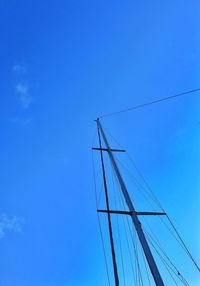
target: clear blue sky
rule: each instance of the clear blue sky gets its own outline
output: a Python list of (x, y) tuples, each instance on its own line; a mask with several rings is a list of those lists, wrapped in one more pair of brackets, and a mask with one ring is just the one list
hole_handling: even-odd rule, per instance
[[(199, 27), (200, 11), (199, 1), (132, 1), (92, 1), (62, 0), (54, 1), (0, 0), (0, 70), (1, 78), (0, 91), (1, 97), (0, 128), (1, 132), (0, 147), (0, 215), (1, 219), (0, 260), (0, 286), (71, 286), (106, 285), (106, 278), (96, 217), (91, 164), (91, 154), (90, 149), (95, 128), (94, 119), (99, 115), (125, 108), (154, 99), (199, 87), (200, 53)], [(200, 158), (199, 145), (200, 136), (199, 95), (179, 99), (135, 112), (103, 119), (104, 126), (130, 151), (165, 207), (171, 214), (192, 252), (199, 258), (199, 210), (200, 206), (199, 189)], [(200, 285), (195, 271), (191, 280), (194, 286)]]

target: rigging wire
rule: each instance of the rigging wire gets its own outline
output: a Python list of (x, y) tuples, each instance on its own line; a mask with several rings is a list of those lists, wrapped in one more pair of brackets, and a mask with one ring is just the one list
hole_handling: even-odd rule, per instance
[[(128, 235), (125, 222), (124, 217), (123, 215), (122, 218), (122, 219), (124, 231), (126, 240), (127, 246), (130, 262), (133, 275), (134, 281), (135, 281), (135, 285), (138, 285), (138, 278), (137, 278), (138, 276), (136, 270), (137, 272), (137, 266), (134, 271), (134, 268), (132, 258), (131, 252), (130, 245), (128, 237)], [(118, 199), (121, 205), (121, 201), (119, 199), (119, 192), (117, 192), (118, 198)], [(125, 210), (125, 206), (124, 209), (122, 206), (122, 210), (123, 209)], [(113, 174), (114, 176), (114, 173)]]
[[(139, 279), (138, 280), (139, 275), (138, 273), (139, 269), (138, 268), (138, 264), (136, 262), (136, 254), (135, 256), (134, 255), (135, 260), (135, 264), (136, 266), (134, 271), (134, 268), (132, 258), (130, 245), (128, 237), (128, 233), (127, 230), (124, 216), (122, 216), (122, 220), (124, 229), (125, 236), (127, 244), (128, 251), (130, 260), (131, 266), (132, 271), (135, 283), (135, 285), (141, 285)], [(123, 198), (119, 196), (121, 195), (119, 186), (117, 183), (118, 189), (117, 187), (118, 193), (117, 191), (118, 199), (119, 201), (121, 206), (119, 207), (124, 210), (125, 210), (125, 206), (123, 200)], [(118, 182), (116, 178), (114, 171), (112, 166), (113, 173), (114, 178), (115, 176), (115, 182), (119, 183)], [(135, 251), (135, 255), (136, 253)]]
[[(103, 177), (102, 180), (99, 193), (97, 200), (97, 208), (99, 207), (103, 191), (104, 182), (103, 181)], [(94, 146), (94, 145), (98, 132), (96, 131), (94, 135), (92, 146)], [(108, 157), (106, 157), (105, 164), (105, 169), (107, 168), (108, 162)], [(93, 155), (93, 149), (92, 151), (92, 157)]]
[[(103, 185), (104, 187), (103, 177), (102, 180), (100, 190), (98, 199), (97, 204), (98, 202), (97, 208), (99, 208), (100, 203), (103, 192)], [(108, 157), (106, 157), (105, 168), (106, 170), (108, 163)]]
[[(170, 224), (180, 241), (182, 245), (185, 250), (185, 251), (196, 267), (199, 272), (200, 272), (200, 268), (190, 252), (182, 238), (179, 233), (177, 229), (170, 218), (168, 214), (166, 214), (166, 216)], [(150, 186), (137, 166), (133, 159), (130, 157), (131, 160), (135, 168), (142, 179), (147, 187), (154, 200), (161, 209), (164, 213), (165, 211), (163, 207), (158, 199), (154, 194)], [(164, 222), (164, 221), (161, 217), (160, 219)]]
[[(186, 253), (192, 261), (196, 267), (199, 272), (200, 272), (200, 269), (198, 265), (194, 259), (191, 253), (187, 247), (185, 243), (179, 233), (177, 229), (170, 218), (168, 214), (166, 214), (166, 216), (170, 224), (178, 238), (180, 243), (179, 243), (185, 251)], [(132, 158), (132, 161), (135, 167), (138, 172), (138, 173), (146, 185), (149, 191), (149, 195), (150, 193), (152, 197), (152, 199), (162, 211), (166, 213), (166, 212), (160, 202), (156, 197), (153, 192), (151, 188), (144, 177), (141, 172), (138, 168)], [(170, 232), (174, 237), (177, 241), (178, 241), (174, 234), (172, 232), (166, 224), (163, 219), (163, 218), (160, 217), (161, 221), (163, 222)]]
[[(98, 212), (97, 211), (97, 216), (99, 229), (100, 233), (101, 240), (103, 251), (105, 264), (107, 277), (108, 283), (109, 286), (111, 286), (110, 280), (108, 267), (108, 263), (106, 254), (106, 250), (104, 241), (102, 228), (101, 225), (100, 217)], [(98, 208), (97, 190), (96, 185), (95, 167), (94, 162), (93, 151), (92, 154), (92, 160), (93, 176), (94, 186), (95, 192), (95, 196), (96, 208)]]
[[(120, 232), (119, 223), (119, 219), (117, 215), (117, 229), (119, 242), (120, 248), (120, 253), (122, 265), (122, 270), (123, 276), (124, 286), (126, 286), (125, 270), (124, 265), (123, 253), (122, 249), (122, 245)], [(114, 183), (113, 172), (111, 172), (112, 174), (112, 181), (114, 193), (115, 208), (117, 209), (117, 202), (116, 191)]]
[[(173, 266), (176, 270), (179, 276), (181, 276), (181, 278), (185, 281), (185, 285), (189, 285), (185, 278), (182, 276), (176, 267), (172, 262), (170, 259), (162, 249), (160, 245), (160, 249), (161, 249), (163, 253), (169, 261), (172, 266), (173, 264)], [(133, 175), (133, 179), (136, 180), (137, 185), (138, 183), (138, 188), (140, 185), (141, 189), (143, 186), (139, 183), (138, 182), (134, 176)], [(129, 173), (125, 166), (116, 158), (119, 163), (125, 168), (128, 173)], [(147, 187), (148, 185), (148, 184), (145, 180)], [(161, 207), (163, 211), (164, 211), (163, 207)], [(142, 178), (144, 179), (143, 175)], [(144, 187), (143, 189), (145, 190)], [(132, 175), (131, 173), (130, 175)], [(149, 227), (150, 229), (150, 226)]]
[[(189, 286), (188, 282), (186, 280), (180, 273), (172, 263), (172, 267), (171, 265), (170, 267), (171, 261), (167, 262), (163, 256), (163, 255), (165, 256), (164, 252), (163, 254), (159, 253), (159, 252), (155, 245), (156, 244), (160, 251), (162, 251), (159, 247), (155, 242), (155, 240), (153, 240), (152, 236), (145, 230), (146, 235), (149, 240), (149, 242), (152, 246), (162, 261), (165, 265), (166, 266), (168, 267), (168, 271), (170, 269), (174, 274), (185, 286)], [(178, 284), (176, 283), (175, 283), (176, 285)], [(172, 268), (174, 267), (175, 269)], [(174, 278), (173, 280), (175, 281)]]
[(192, 255), (188, 249), (185, 243), (181, 237), (179, 233), (174, 225), (168, 215), (167, 216), (167, 217), (172, 227), (180, 240), (185, 249), (188, 254), (188, 255), (193, 262), (199, 272), (200, 272), (200, 268), (194, 259)]
[(171, 260), (164, 250), (155, 234), (152, 230), (148, 223), (145, 224), (147, 224), (149, 229), (151, 233), (151, 234), (148, 232), (144, 226), (143, 227), (145, 230), (145, 232), (158, 248), (162, 253), (165, 258), (167, 259), (170, 264), (174, 269), (174, 270), (185, 285), (187, 286), (189, 285), (187, 281), (177, 268), (173, 262)]
[(128, 112), (134, 110), (148, 106), (158, 103), (168, 100), (169, 100), (186, 95), (192, 94), (196, 92), (200, 91), (200, 88), (196, 88), (198, 89), (195, 89), (180, 93), (170, 96), (162, 98), (156, 100), (141, 104), (125, 109), (118, 111), (110, 113), (105, 114), (99, 117), (102, 118), (108, 117), (122, 113)]
[(146, 199), (154, 211), (155, 211), (155, 209), (153, 205), (150, 201), (148, 201), (148, 197), (152, 200), (153, 200), (149, 195), (144, 187), (141, 183), (139, 183), (135, 176), (131, 173), (121, 161), (116, 157), (116, 159), (120, 165), (120, 166), (124, 167), (123, 168), (126, 172), (130, 178), (135, 184), (137, 189), (140, 191), (141, 191), (141, 193), (145, 199)]
[[(176, 285), (178, 285), (174, 279), (170, 271), (171, 270), (179, 279), (184, 285), (189, 285), (185, 279), (173, 264), (161, 247), (162, 256), (158, 250), (155, 246), (156, 242), (152, 242), (153, 238), (151, 238), (151, 243), (157, 253), (162, 261), (173, 280)], [(138, 174), (145, 184), (146, 188), (142, 185), (136, 180), (138, 187), (138, 188), (142, 188), (151, 198), (157, 205), (158, 206), (165, 212), (164, 209), (154, 194), (152, 190), (139, 169), (138, 168), (133, 159), (132, 161), (136, 170)], [(185, 251), (188, 256), (192, 261), (198, 270), (199, 272), (200, 270), (200, 269), (198, 265), (191, 254), (180, 235), (171, 220), (167, 214), (167, 218), (172, 228), (176, 235), (175, 237), (174, 233), (168, 228), (168, 229), (171, 233), (176, 239)], [(110, 286), (110, 281), (107, 261), (105, 247), (104, 243), (103, 236), (99, 214), (98, 215), (98, 219), (101, 236), (102, 243), (104, 251), (104, 255), (107, 272), (108, 282)], [(139, 260), (138, 262), (137, 260), (138, 266), (138, 283), (139, 285), (143, 285), (142, 279), (139, 276), (141, 276), (141, 272), (139, 264)], [(159, 100), (149, 104), (151, 104), (165, 100), (170, 99), (168, 98), (164, 98), (166, 99)], [(96, 186), (95, 189), (96, 204), (98, 207), (97, 202), (98, 202), (96, 194)], [(184, 93), (185, 94), (180, 94), (172, 97), (176, 97), (178, 96), (186, 94)], [(170, 263), (174, 268), (174, 269), (168, 264)], [(135, 248), (135, 244), (133, 240), (133, 244)], [(125, 228), (126, 234), (127, 237), (127, 231)], [(130, 233), (132, 234), (131, 230), (129, 229)], [(169, 260), (168, 261), (167, 263), (165, 259)], [(162, 258), (164, 254), (165, 258)], [(129, 248), (129, 253), (130, 251), (130, 245)], [(124, 205), (124, 201), (122, 200), (122, 201)], [(158, 244), (157, 246), (159, 248), (160, 248)], [(127, 219), (128, 223), (130, 222)], [(121, 191), (120, 194), (122, 196)], [(131, 259), (131, 263), (132, 265), (132, 261)], [(159, 218), (162, 220), (160, 217)], [(128, 242), (128, 237), (127, 240)], [(134, 268), (133, 271), (134, 273)], [(138, 256), (137, 259), (138, 260)]]
[(143, 283), (142, 273), (141, 275), (141, 270), (139, 262), (138, 253), (137, 243), (136, 242), (135, 243), (132, 235), (131, 226), (130, 228), (130, 223), (127, 216), (126, 217), (126, 221), (128, 225), (129, 232), (131, 237), (131, 240), (132, 242), (135, 255), (138, 269), (138, 274), (139, 274), (138, 276), (139, 280), (141, 283), (141, 285), (145, 285)]
[[(130, 223), (127, 216), (126, 217), (126, 222), (128, 226), (128, 228), (130, 235), (133, 246), (135, 257), (136, 266), (137, 272), (137, 278), (136, 280), (138, 281), (139, 285), (144, 285), (143, 282), (141, 271), (141, 269), (139, 263), (138, 254), (137, 245), (134, 241), (133, 235), (131, 230)], [(124, 211), (126, 209), (124, 200), (123, 199), (121, 191), (120, 191), (121, 189), (119, 185), (119, 183), (116, 177), (115, 173), (114, 172), (116, 183), (117, 181), (120, 196), (121, 202), (121, 203), (123, 206)], [(125, 220), (123, 215), (123, 220), (125, 226)]]
[[(175, 235), (172, 231), (167, 225), (161, 216), (159, 218), (161, 221), (169, 231), (187, 255), (194, 265), (199, 272), (200, 272), (200, 268), (185, 243), (177, 229), (173, 223), (171, 219), (167, 213), (166, 216), (168, 220), (168, 221), (175, 233)], [(127, 155), (129, 159), (132, 163), (139, 176), (140, 176), (146, 186), (146, 188), (148, 189), (148, 193), (147, 191), (144, 187), (143, 189), (151, 198), (155, 203), (162, 211), (166, 213), (166, 212), (158, 199), (155, 195), (146, 179), (144, 177), (141, 171), (137, 166), (130, 154), (127, 154)], [(120, 147), (124, 149), (124, 148), (110, 133), (109, 131), (109, 134), (112, 138)], [(122, 166), (123, 164), (118, 160), (120, 159), (117, 159), (119, 163), (120, 162)], [(184, 95), (182, 94), (181, 94), (177, 96)], [(131, 174), (131, 172), (129, 172), (127, 173)], [(127, 169), (126, 167), (123, 168)], [(195, 90), (193, 91), (198, 91), (196, 90)]]
[[(167, 270), (171, 277), (174, 283), (178, 286), (178, 285), (172, 274), (169, 269), (170, 269), (169, 265), (167, 263), (164, 259), (163, 257), (156, 248), (149, 236), (148, 232), (145, 231), (146, 236), (149, 242), (149, 243), (155, 251), (161, 260)], [(172, 269), (171, 270), (172, 272)]]
[[(158, 217), (178, 243), (183, 250), (193, 263), (199, 272), (200, 272), (200, 269), (198, 265), (182, 238), (172, 221), (169, 216), (166, 212), (157, 198), (156, 198), (151, 189), (146, 181), (142, 175), (142, 177), (148, 188), (150, 192), (147, 192), (147, 191), (137, 180), (117, 157), (116, 158), (117, 160), (127, 173), (133, 180), (136, 184), (136, 187), (140, 190), (141, 190), (145, 198), (145, 192), (147, 196), (148, 195), (163, 212), (166, 213), (166, 216), (174, 232), (171, 230), (162, 217)], [(149, 201), (149, 203), (154, 210), (155, 212), (155, 209), (151, 203)]]
[(131, 229), (129, 221), (127, 216), (126, 215), (126, 220), (128, 227), (131, 239), (132, 242), (135, 255), (138, 269), (138, 274), (139, 274), (138, 276), (139, 280), (141, 283), (141, 285), (143, 285), (143, 281), (142, 277), (141, 270), (139, 263), (138, 252), (137, 244), (135, 243), (133, 238)]
[(142, 249), (141, 249), (143, 261), (144, 263), (145, 269), (147, 276), (149, 286), (151, 286), (151, 283), (148, 270), (146, 259), (144, 255), (144, 253)]
[[(125, 154), (131, 163), (138, 174), (139, 176), (142, 180), (146, 186), (146, 187), (149, 191), (149, 194), (148, 194), (151, 198), (151, 200), (155, 202), (160, 209), (164, 212), (166, 212), (165, 211), (160, 202), (153, 192), (150, 186), (147, 181), (144, 177), (141, 171), (138, 166), (137, 166), (135, 161), (132, 157), (127, 150), (126, 150)], [(125, 165), (121, 163), (117, 157), (116, 158), (119, 162), (129, 174), (130, 175), (132, 176), (137, 183), (138, 184), (145, 190), (144, 188), (137, 180), (130, 171), (129, 172)], [(120, 148), (124, 149), (124, 146), (118, 142), (118, 140), (104, 127), (110, 136), (116, 143)], [(147, 193), (147, 190), (146, 191)]]
[[(131, 264), (132, 270), (134, 276), (135, 282), (135, 284), (140, 286), (139, 272), (138, 261), (136, 264), (136, 273), (135, 273), (133, 264), (131, 252), (130, 245), (128, 238), (128, 234), (125, 222), (125, 219), (123, 215), (122, 218), (125, 234), (126, 239), (128, 248), (129, 255)], [(135, 256), (136, 262), (137, 260)]]
[[(141, 184), (139, 184), (135, 177), (131, 174), (130, 173), (127, 169), (121, 162), (121, 161), (116, 158), (119, 163), (120, 163), (123, 168), (124, 166), (124, 168), (131, 177), (136, 184), (137, 182), (137, 186), (136, 187), (140, 190), (141, 190), (143, 195), (144, 195), (144, 198), (146, 198), (145, 194), (145, 190)], [(173, 233), (169, 227), (161, 217), (158, 218), (161, 220), (161, 221), (169, 231), (171, 234), (179, 244), (184, 251), (185, 251), (185, 249), (181, 243), (180, 245), (180, 243), (177, 239), (177, 238), (174, 233)], [(152, 204), (149, 201), (149, 203), (153, 209), (155, 211), (156, 211)], [(163, 212), (165, 212), (165, 211), (162, 207)], [(144, 194), (143, 191), (142, 190), (144, 190)], [(167, 214), (166, 215), (167, 217)], [(169, 217), (168, 218), (169, 220)], [(175, 226), (174, 227), (175, 229)], [(178, 237), (178, 234), (177, 235)], [(180, 238), (181, 240), (181, 237)]]

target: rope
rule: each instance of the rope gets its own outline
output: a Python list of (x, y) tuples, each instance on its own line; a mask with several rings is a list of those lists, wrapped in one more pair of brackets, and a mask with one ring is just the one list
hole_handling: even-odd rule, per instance
[[(131, 154), (127, 154), (127, 155), (129, 159), (132, 163), (134, 167), (138, 174), (145, 184), (147, 189), (144, 188), (131, 173), (132, 172), (128, 171), (126, 167), (121, 163), (119, 159), (116, 160), (122, 165), (122, 166), (126, 171), (129, 176), (131, 176), (134, 181), (138, 186), (139, 187), (146, 192), (146, 193), (151, 199), (162, 211), (166, 213), (166, 212), (160, 202), (155, 195), (152, 190), (150, 186), (144, 177), (141, 171), (137, 166), (135, 162), (131, 156), (129, 155)], [(190, 259), (198, 271), (200, 272), (200, 268), (189, 250), (186, 245), (182, 238), (169, 216), (170, 215), (166, 215), (167, 218), (171, 226), (175, 233), (175, 234), (170, 229), (165, 222), (162, 217), (158, 217), (161, 221), (169, 231)], [(109, 133), (109, 134), (112, 138), (120, 147), (124, 149), (124, 147)], [(186, 94), (184, 93), (174, 96), (172, 97), (174, 97)], [(200, 89), (199, 89), (191, 91), (191, 92), (198, 91), (200, 90)], [(186, 93), (190, 93), (190, 91), (189, 92)], [(147, 191), (148, 189), (148, 193)], [(177, 238), (178, 236), (178, 240)]]
[[(130, 261), (132, 271), (135, 284), (135, 285), (139, 285), (138, 282), (139, 284), (138, 280), (137, 276), (138, 276), (134, 269), (132, 258), (130, 247), (129, 241), (128, 239), (128, 235), (126, 227), (125, 220), (124, 216), (122, 216), (122, 220), (125, 234), (127, 245)], [(125, 207), (122, 199), (122, 197), (120, 201), (119, 197), (120, 199), (119, 193), (120, 195), (120, 191), (118, 188), (118, 193), (117, 191), (119, 201), (120, 203), (121, 206), (122, 204), (122, 209), (126, 210), (125, 209)], [(116, 181), (118, 186), (118, 182), (117, 180), (112, 166), (113, 174), (114, 178), (115, 176), (115, 183)], [(137, 267), (136, 268), (137, 270)]]
[(107, 117), (130, 111), (145, 107), (151, 105), (162, 102), (168, 100), (172, 99), (186, 95), (187, 95), (200, 91), (200, 88), (196, 88), (198, 89), (195, 89), (180, 93), (170, 96), (166, 97), (156, 100), (146, 103), (138, 105), (122, 110), (111, 113), (105, 114), (99, 117), (102, 118)]
[[(184, 285), (189, 285), (185, 278), (182, 276), (176, 267), (172, 262), (169, 257), (168, 257), (164, 251), (158, 243), (158, 242), (156, 243), (160, 250), (167, 259), (172, 266), (174, 267), (175, 271), (173, 271)], [(135, 244), (134, 246), (133, 236), (132, 238), (133, 243), (134, 247), (134, 251), (135, 249)], [(124, 206), (124, 201), (122, 199), (121, 197), (121, 199)], [(148, 277), (148, 281), (150, 285), (150, 281), (148, 276), (147, 277)], [(145, 264), (145, 267), (145, 268), (147, 272), (147, 268)], [(138, 183), (141, 188), (142, 186)], [(130, 229), (130, 224), (129, 226), (129, 231)], [(118, 159), (119, 163), (122, 163), (119, 161)], [(121, 192), (120, 195), (122, 196)], [(129, 225), (129, 220), (128, 223)], [(143, 259), (144, 261), (144, 256)], [(167, 270), (169, 271), (168, 268)], [(145, 263), (145, 261), (143, 262)], [(153, 241), (153, 238), (152, 239)], [(169, 268), (169, 265), (168, 266)], [(148, 272), (147, 274), (148, 275)]]
[[(117, 216), (117, 226), (118, 236), (120, 247), (120, 253), (122, 264), (122, 270), (123, 276), (124, 286), (126, 286), (125, 271), (124, 266), (124, 262), (122, 248), (121, 236), (120, 234), (119, 221), (118, 214)], [(114, 183), (113, 172), (112, 173), (112, 182), (114, 191), (114, 195), (115, 207), (117, 210), (117, 204), (116, 191)]]
[[(159, 218), (161, 221), (165, 226), (181, 247), (186, 254), (190, 259), (199, 272), (200, 272), (200, 269), (197, 263), (189, 250), (186, 245), (175, 226), (170, 218), (168, 214), (166, 214), (166, 216), (171, 226), (175, 233), (175, 235), (172, 231), (162, 218), (160, 216)], [(153, 193), (151, 189), (146, 181), (142, 175), (142, 178), (148, 188), (149, 192), (150, 190), (149, 194), (146, 190), (137, 180), (129, 171), (121, 162), (120, 160), (116, 158), (117, 160), (125, 170), (127, 173), (133, 180), (136, 184), (137, 189), (141, 188), (140, 191), (144, 190), (144, 192), (146, 193), (141, 192), (145, 195), (145, 193), (149, 196), (162, 211), (166, 213), (166, 212), (159, 201)], [(155, 210), (150, 202), (149, 203), (154, 210), (155, 212)]]
[(147, 274), (148, 284), (151, 286), (151, 284), (148, 270), (147, 266), (146, 259), (144, 256), (144, 253), (142, 249), (141, 249), (143, 261), (144, 263), (146, 274)]
[(181, 237), (179, 233), (172, 222), (168, 215), (167, 216), (167, 217), (171, 225), (178, 237), (182, 244), (185, 249), (186, 252), (190, 258), (193, 262), (199, 272), (200, 272), (200, 269), (198, 265), (194, 259), (192, 255), (188, 249), (186, 245)]
[(147, 198), (149, 197), (152, 201), (156, 204), (156, 203), (149, 194), (141, 183), (139, 182), (138, 181), (135, 176), (131, 173), (123, 163), (116, 157), (116, 159), (118, 162), (123, 168), (126, 172), (130, 178), (135, 184), (137, 189), (140, 191), (143, 196), (147, 201), (150, 205), (154, 211), (156, 211), (154, 207)]
[[(111, 286), (109, 274), (108, 265), (106, 254), (106, 250), (104, 241), (102, 229), (101, 224), (99, 213), (97, 211), (97, 216), (99, 229), (100, 233), (101, 240), (103, 251), (105, 264), (107, 277), (108, 283), (109, 286)], [(92, 151), (92, 161), (93, 173), (94, 187), (95, 191), (95, 195), (96, 209), (98, 206), (97, 191), (96, 184), (95, 169), (93, 153)]]
[[(174, 269), (174, 273), (176, 273), (179, 278), (184, 284), (184, 285), (188, 286), (189, 285), (187, 281), (177, 268), (166, 253), (162, 247), (160, 243), (153, 232), (149, 225), (148, 226), (152, 234), (151, 236), (150, 234), (146, 229), (145, 232), (152, 241), (156, 244), (158, 248), (162, 253)], [(154, 239), (153, 237), (154, 235)]]
[[(139, 271), (137, 271), (136, 280), (138, 283), (138, 284), (143, 286), (143, 281), (140, 267), (139, 262), (138, 255), (137, 246), (134, 242), (134, 238), (133, 238), (131, 229), (129, 221), (127, 216), (126, 215), (126, 220), (128, 227), (129, 232), (131, 237), (132, 242), (135, 256), (136, 269)], [(116, 181), (118, 185), (119, 191), (121, 202), (122, 206), (123, 204), (123, 208), (125, 211), (125, 204), (123, 199), (122, 194), (120, 190), (119, 183), (114, 172), (113, 172), (115, 176)], [(126, 233), (126, 237), (128, 237), (128, 236), (125, 224), (125, 219), (123, 215), (123, 220), (124, 228)], [(137, 284), (137, 282), (136, 281), (136, 286)], [(130, 250), (130, 247), (129, 248)]]
[[(103, 192), (104, 182), (103, 181), (103, 177), (102, 179), (101, 185), (100, 189), (98, 201), (98, 205), (97, 208), (99, 208), (100, 203)], [(106, 157), (105, 168), (106, 170), (108, 163), (108, 157)]]
[[(184, 285), (189, 285), (185, 279), (180, 273), (177, 269), (175, 265), (174, 265), (158, 243), (154, 241), (162, 254), (159, 253), (152, 241), (151, 243), (158, 254), (170, 275), (176, 285), (178, 285), (171, 274), (170, 269)], [(161, 204), (156, 197), (139, 169), (133, 159), (129, 155), (129, 160), (131, 160), (134, 167), (137, 173), (144, 183), (145, 187), (132, 175), (134, 179), (134, 184), (135, 182), (139, 190), (143, 190), (145, 194), (149, 196), (154, 203), (165, 212)], [(138, 257), (136, 246), (133, 238), (128, 219), (126, 217), (133, 244), (135, 255), (136, 267), (138, 276), (135, 276), (130, 252), (130, 248), (128, 236), (126, 227), (125, 222), (123, 217), (124, 226), (126, 237), (128, 248), (134, 279), (136, 279), (136, 284), (138, 280), (138, 285), (143, 285), (142, 277)], [(171, 227), (169, 228), (163, 220), (159, 217), (164, 224), (176, 240), (199, 271), (200, 273), (200, 269), (189, 250), (172, 222), (167, 214), (167, 218), (169, 222)], [(108, 270), (107, 260), (105, 250), (99, 215), (98, 217), (99, 225), (104, 253), (106, 264), (108, 280), (110, 285)], [(148, 104), (142, 105), (144, 106), (165, 100), (193, 92), (198, 90), (194, 90), (189, 92), (180, 94), (170, 97), (155, 101)], [(124, 279), (124, 284), (125, 286), (125, 281), (124, 266), (122, 252), (121, 239), (119, 235), (120, 245), (120, 251), (122, 260), (122, 264)], [(118, 236), (119, 234), (119, 221), (118, 223)], [(119, 184), (118, 180), (115, 181)], [(121, 192), (118, 193), (122, 196)], [(153, 240), (152, 236), (150, 240)], [(122, 203), (124, 204), (123, 198)], [(121, 162), (118, 160), (119, 164)], [(164, 256), (166, 258), (163, 258), (163, 254)], [(167, 258), (168, 262), (165, 260)], [(143, 106), (139, 106), (138, 108)], [(150, 284), (150, 279), (149, 282)]]
[[(153, 240), (149, 233), (146, 231), (145, 230), (146, 235), (149, 239), (149, 242), (152, 246), (162, 261), (166, 268), (168, 268), (168, 272), (170, 273), (170, 275), (172, 278), (176, 285), (178, 285), (169, 271), (169, 269), (173, 272), (176, 276), (185, 286), (189, 286), (188, 282), (185, 279), (180, 273), (181, 272), (176, 272), (168, 263), (164, 258), (159, 252), (158, 249), (157, 250), (154, 244), (153, 245)], [(159, 249), (162, 251), (160, 248)], [(173, 264), (172, 265), (175, 267)], [(155, 241), (154, 242), (155, 244)]]

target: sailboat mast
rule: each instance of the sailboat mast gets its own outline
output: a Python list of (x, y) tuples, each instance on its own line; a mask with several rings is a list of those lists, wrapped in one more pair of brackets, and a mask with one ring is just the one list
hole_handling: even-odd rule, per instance
[(108, 154), (112, 165), (119, 182), (124, 198), (127, 204), (128, 208), (131, 213), (131, 217), (137, 233), (140, 242), (144, 252), (147, 261), (154, 280), (156, 286), (164, 286), (164, 284), (158, 268), (155, 261), (152, 253), (145, 236), (143, 231), (142, 226), (137, 216), (137, 212), (136, 212), (134, 207), (132, 201), (125, 184), (119, 169), (112, 151), (106, 137), (103, 129), (100, 122), (99, 118), (96, 120), (98, 129), (99, 130), (101, 134), (107, 149)]
[(112, 228), (111, 218), (110, 211), (109, 200), (107, 187), (105, 170), (104, 163), (104, 161), (102, 149), (101, 137), (99, 129), (99, 127), (97, 127), (98, 131), (99, 145), (102, 169), (103, 177), (104, 188), (105, 192), (106, 204), (107, 213), (108, 221), (108, 225), (110, 241), (112, 257), (113, 267), (114, 272), (115, 284), (117, 286), (119, 286), (119, 282), (117, 266), (115, 250), (114, 243)]

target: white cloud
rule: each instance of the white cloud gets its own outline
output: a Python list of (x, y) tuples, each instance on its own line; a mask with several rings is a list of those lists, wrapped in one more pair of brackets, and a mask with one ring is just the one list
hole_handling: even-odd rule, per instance
[(26, 69), (23, 65), (17, 64), (12, 67), (12, 72), (16, 74), (17, 75), (21, 75), (26, 73)]
[(28, 92), (28, 86), (26, 84), (18, 83), (16, 86), (16, 91), (21, 94), (27, 94)]
[(12, 123), (15, 123), (21, 125), (21, 126), (25, 126), (29, 125), (32, 121), (33, 120), (32, 117), (26, 117), (22, 118), (18, 117), (14, 117), (10, 119), (11, 124)]
[(24, 223), (24, 219), (15, 216), (9, 217), (4, 214), (0, 216), (0, 238), (3, 238), (6, 234), (6, 233), (11, 231), (14, 232), (21, 232), (22, 228), (22, 224)]
[(15, 79), (15, 85), (14, 87), (17, 98), (19, 103), (23, 109), (28, 109), (32, 103), (33, 102), (33, 98), (31, 94), (30, 87), (30, 86), (28, 83), (29, 81), (27, 77), (28, 76), (26, 67), (22, 64), (16, 63), (18, 64), (13, 65), (11, 69)]
[(33, 101), (33, 99), (29, 92), (29, 88), (28, 84), (23, 83), (19, 82), (15, 87), (16, 92), (18, 95), (19, 101), (22, 107), (25, 109), (29, 108), (29, 107)]

